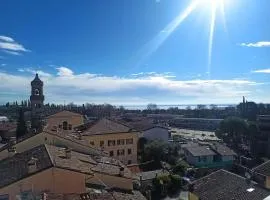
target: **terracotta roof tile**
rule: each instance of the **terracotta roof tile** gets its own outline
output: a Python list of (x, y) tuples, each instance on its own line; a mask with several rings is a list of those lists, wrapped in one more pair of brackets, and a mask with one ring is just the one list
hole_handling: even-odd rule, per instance
[(26, 177), (30, 175), (28, 171), (28, 161), (30, 161), (32, 157), (36, 159), (36, 164), (37, 168), (36, 169), (33, 173), (35, 173), (46, 169), (52, 166), (52, 163), (44, 145), (42, 145), (26, 151), (22, 153), (15, 154), (13, 157), (7, 158), (1, 161), (0, 162), (0, 188), (10, 184), (16, 181)]
[(270, 176), (270, 160), (258, 166), (253, 169), (255, 173), (257, 173), (261, 174), (265, 176)]
[(193, 183), (194, 188), (193, 193), (197, 195), (201, 200), (212, 200), (216, 199), (221, 200), (261, 200), (265, 198), (270, 195), (270, 191), (259, 186), (256, 183), (252, 182), (251, 183), (247, 182), (245, 178), (227, 171), (225, 170), (219, 170), (215, 172), (198, 180)]
[(118, 133), (129, 132), (130, 130), (130, 128), (129, 127), (111, 120), (104, 118), (102, 119), (95, 121), (97, 122), (92, 123), (90, 127), (81, 134), (84, 135), (99, 135), (103, 134)]

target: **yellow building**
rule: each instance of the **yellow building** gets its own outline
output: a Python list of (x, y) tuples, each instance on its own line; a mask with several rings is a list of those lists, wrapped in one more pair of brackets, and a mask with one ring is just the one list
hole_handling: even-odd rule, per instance
[(76, 113), (68, 111), (62, 111), (55, 114), (51, 115), (46, 118), (46, 123), (49, 128), (57, 130), (59, 132), (65, 132), (72, 131), (74, 127), (78, 126), (84, 123), (84, 119), (83, 115)]
[(21, 153), (18, 153), (4, 160), (0, 161), (0, 167), (1, 171), (0, 176), (0, 197), (6, 199), (15, 200), (17, 195), (30, 191), (36, 193), (48, 192), (49, 193), (64, 194), (71, 193), (80, 194), (86, 192), (86, 184), (100, 185), (100, 186), (108, 188), (116, 188), (131, 191), (133, 188), (131, 173), (121, 162), (111, 158), (100, 156), (91, 156), (67, 149), (48, 145), (41, 145)]
[(79, 152), (91, 155), (105, 155), (106, 152), (103, 152), (99, 149), (94, 148), (90, 146), (89, 145), (87, 141), (82, 140), (75, 135), (71, 133), (69, 134), (61, 134), (58, 132), (47, 129), (46, 129), (41, 133), (37, 134), (23, 140), (19, 141), (16, 142), (16, 137), (14, 141), (11, 140), (10, 143), (0, 150), (0, 160), (4, 159), (11, 156), (16, 153), (21, 153), (30, 149), (38, 146), (44, 144), (54, 145), (56, 146), (67, 147)]
[(138, 132), (134, 131), (128, 127), (124, 125), (108, 119), (104, 118), (90, 124), (85, 130), (81, 132), (82, 139), (88, 141), (89, 145), (93, 147), (100, 148), (105, 151), (109, 153), (110, 157), (116, 158), (125, 164), (132, 164), (137, 163), (137, 154)]

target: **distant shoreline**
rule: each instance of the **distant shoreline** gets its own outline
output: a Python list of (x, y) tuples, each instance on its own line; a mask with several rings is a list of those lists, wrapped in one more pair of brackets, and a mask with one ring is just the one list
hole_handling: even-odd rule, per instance
[[(176, 107), (180, 109), (186, 109), (188, 107), (192, 108), (190, 109), (194, 109), (199, 105), (197, 104), (179, 104), (163, 105), (158, 105), (157, 103), (157, 108), (159, 109), (163, 109), (174, 108)], [(147, 105), (122, 105), (125, 109), (129, 109), (142, 110), (147, 109)], [(199, 104), (206, 106), (208, 108), (211, 106), (209, 105), (214, 105), (218, 108), (232, 107), (236, 107), (238, 105), (236, 104)]]

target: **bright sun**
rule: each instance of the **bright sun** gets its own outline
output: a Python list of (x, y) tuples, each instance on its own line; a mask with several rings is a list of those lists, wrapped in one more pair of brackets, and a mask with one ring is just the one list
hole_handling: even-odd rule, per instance
[(191, 3), (174, 19), (162, 30), (150, 41), (146, 44), (147, 49), (145, 54), (144, 52), (144, 57), (147, 57), (157, 50), (162, 44), (171, 34), (178, 27), (182, 24), (189, 15), (195, 11), (198, 11), (202, 9), (206, 9), (210, 14), (209, 26), (208, 49), (208, 55), (207, 74), (210, 76), (207, 78), (211, 78), (211, 70), (212, 54), (212, 50), (213, 42), (214, 38), (215, 26), (217, 22), (216, 15), (219, 14), (222, 18), (221, 24), (222, 22), (223, 24), (225, 33), (227, 31), (225, 13), (225, 7), (227, 8), (229, 3), (230, 4), (234, 1), (232, 0), (191, 0)]

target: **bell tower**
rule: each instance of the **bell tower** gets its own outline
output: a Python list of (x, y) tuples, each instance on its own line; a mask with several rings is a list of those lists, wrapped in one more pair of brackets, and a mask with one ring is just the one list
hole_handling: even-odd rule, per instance
[(31, 128), (37, 130), (35, 131), (40, 131), (42, 128), (42, 121), (44, 100), (43, 89), (43, 83), (39, 78), (37, 73), (34, 79), (31, 83), (31, 94), (30, 98), (31, 106)]

